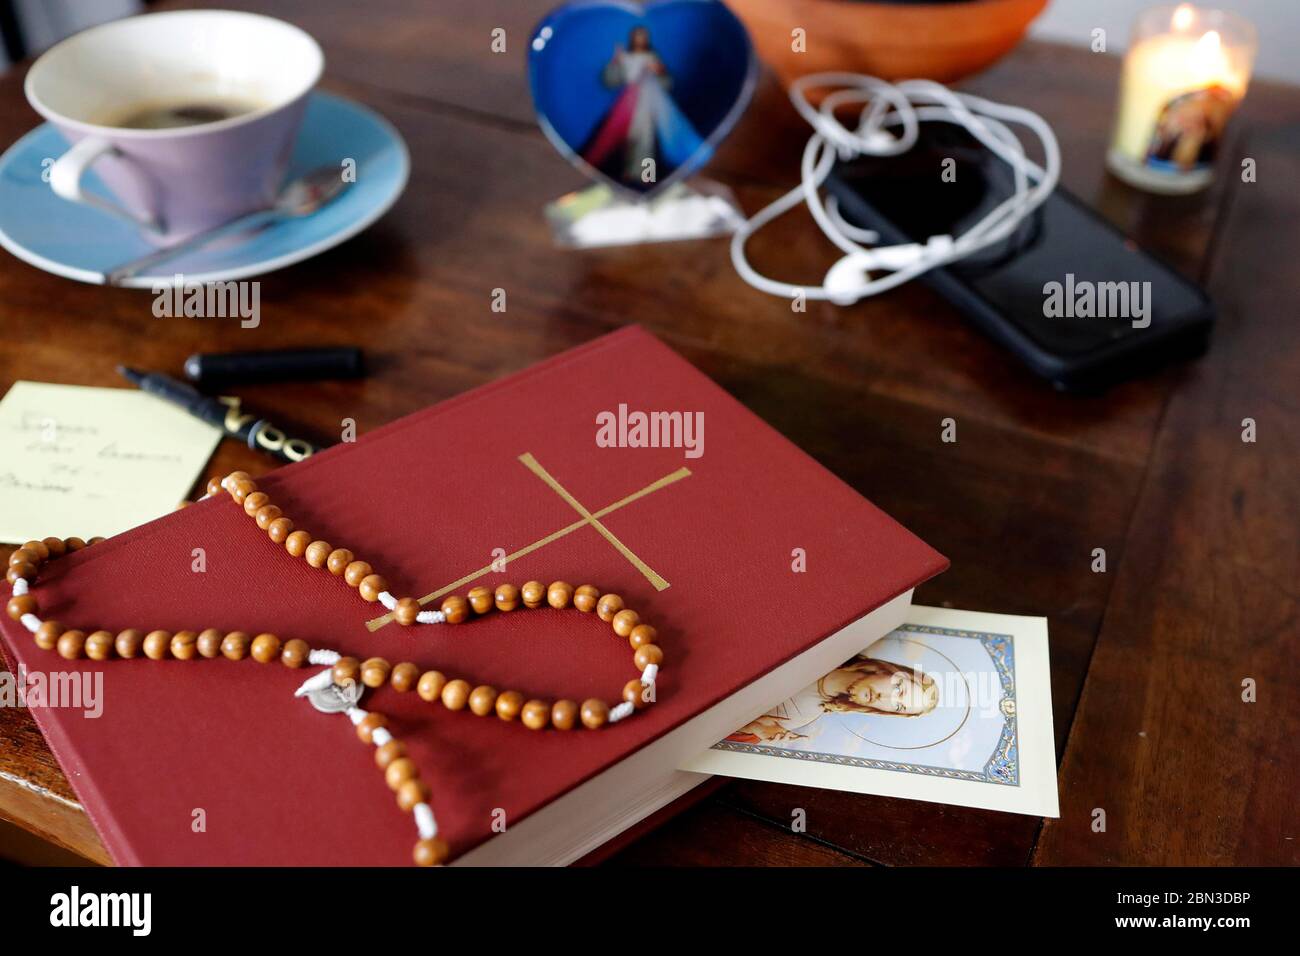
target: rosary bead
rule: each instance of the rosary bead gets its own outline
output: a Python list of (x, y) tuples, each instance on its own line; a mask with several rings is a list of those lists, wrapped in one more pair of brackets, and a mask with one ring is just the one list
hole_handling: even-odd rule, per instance
[(84, 647), (86, 656), (92, 660), (101, 661), (112, 659), (114, 648), (114, 637), (112, 633), (101, 629), (91, 634), (86, 638)]
[(66, 552), (73, 552), (81, 550), (86, 547), (86, 543), (82, 538), (75, 536), (64, 538), (64, 543)]
[(278, 658), (281, 650), (281, 641), (275, 634), (263, 633), (256, 636), (251, 643), (251, 653), (254, 659), (260, 663), (270, 663)]
[(382, 575), (376, 574), (370, 574), (361, 581), (358, 587), (358, 592), (363, 599), (369, 602), (378, 601), (379, 594), (388, 590), (388, 584)]
[(306, 642), (300, 639), (292, 639), (284, 643), (280, 656), (282, 664), (289, 668), (296, 669), (301, 667), (309, 660), (310, 648)]
[(241, 470), (237, 470), (230, 473), (223, 478), (221, 482), (222, 486), (228, 489), (236, 482), (242, 480), (252, 480), (250, 475), (245, 471)]
[(356, 682), (360, 676), (360, 662), (354, 657), (341, 657), (333, 667), (333, 683), (341, 685), (345, 685)]
[(592, 729), (598, 729), (607, 722), (609, 711), (608, 705), (600, 699), (591, 698), (584, 701), (581, 706), (580, 718), (585, 727)]
[(551, 708), (547, 702), (539, 700), (530, 700), (524, 704), (520, 715), (522, 723), (528, 728), (534, 730), (543, 730), (550, 722)]
[(465, 707), (470, 693), (469, 683), (461, 679), (456, 679), (446, 683), (441, 692), (441, 701), (448, 710), (457, 711)]
[(251, 639), (246, 632), (228, 632), (221, 642), (221, 651), (224, 657), (233, 661), (241, 660), (247, 655)]
[(393, 667), (390, 677), (390, 683), (394, 690), (400, 693), (407, 693), (415, 687), (420, 675), (417, 665), (410, 662), (402, 662)]
[(494, 594), (490, 588), (480, 586), (471, 589), (467, 594), (466, 598), (471, 608), (478, 614), (486, 614), (494, 608)]
[(200, 632), (197, 636), (195, 644), (198, 654), (204, 658), (211, 659), (220, 656), (221, 650), (222, 632), (214, 628), (209, 628)]
[(399, 808), (405, 812), (411, 812), (417, 804), (425, 802), (430, 794), (428, 786), (418, 779), (412, 779), (402, 783), (397, 791), (397, 801)]
[(83, 655), (86, 637), (83, 632), (78, 630), (69, 630), (60, 635), (57, 642), (57, 651), (60, 656), (66, 659), (71, 660), (79, 658)]
[(648, 665), (661, 665), (663, 658), (663, 653), (657, 645), (651, 644), (643, 644), (634, 652), (634, 663), (637, 670), (643, 672)]
[(578, 717), (578, 705), (572, 700), (562, 699), (555, 702), (551, 709), (551, 722), (558, 730), (569, 730), (573, 728)]
[(523, 695), (516, 691), (505, 691), (497, 697), (495, 705), (496, 714), (501, 720), (512, 721), (518, 717), (524, 703)]
[(207, 483), (205, 491), (208, 496), (215, 496), (224, 490), (222, 483), (222, 479), (214, 476)]
[(525, 583), (521, 589), (521, 598), (525, 606), (529, 608), (538, 608), (546, 601), (546, 588), (541, 582), (533, 580)]
[(386, 770), (390, 763), (406, 754), (406, 747), (400, 740), (392, 739), (377, 748), (375, 752), (375, 761), (380, 770)]
[(387, 682), (391, 669), (389, 662), (379, 657), (372, 657), (364, 662), (361, 666), (361, 680), (364, 685), (373, 689), (381, 687)]
[(626, 682), (622, 692), (622, 698), (624, 702), (632, 703), (635, 709), (639, 710), (648, 705), (649, 701), (646, 687), (638, 677)]
[(102, 542), (107, 539), (103, 536), (96, 536), (87, 540), (86, 545), (88, 547)]
[(358, 587), (362, 581), (372, 573), (372, 568), (366, 561), (354, 560), (347, 565), (344, 572), (344, 579), (349, 586)]
[(22, 578), (30, 583), (34, 582), (39, 572), (36, 566), (28, 562), (23, 561), (9, 566), (6, 575), (6, 579), (11, 586), (17, 579)]
[(35, 552), (24, 547), (19, 547), (10, 554), (8, 561), (8, 566), (13, 566), (21, 563), (25, 563), (39, 566), (43, 560)]
[(305, 548), (304, 557), (307, 563), (314, 568), (321, 568), (326, 566), (330, 554), (334, 551), (333, 546), (324, 540), (314, 540)]
[(266, 529), (269, 537), (272, 542), (278, 544), (283, 544), (294, 529), (293, 521), (286, 517), (281, 516), (270, 522)]
[(257, 493), (257, 484), (247, 477), (230, 482), (228, 486), (229, 492), (233, 500), (242, 506), (246, 500), (248, 496)]
[(172, 656), (179, 660), (191, 660), (197, 655), (197, 633), (192, 631), (182, 631), (176, 633), (171, 639), (169, 647)]
[(118, 633), (115, 642), (115, 648), (118, 656), (124, 659), (131, 659), (137, 657), (141, 651), (143, 644), (143, 633), (136, 629), (126, 629)]
[(646, 624), (639, 624), (633, 628), (628, 636), (630, 645), (635, 649), (639, 648), (644, 645), (653, 643), (657, 637), (657, 630), (653, 626)]
[(50, 554), (48, 546), (42, 541), (34, 540), (29, 540), (22, 545), (22, 549), (34, 553), (37, 557), (40, 563), (44, 563), (50, 559)]
[(497, 609), (504, 612), (513, 611), (520, 605), (520, 593), (518, 588), (512, 584), (507, 583), (497, 586), (494, 596), (494, 601)]
[(366, 714), (356, 726), (357, 735), (362, 742), (370, 745), (373, 741), (373, 731), (387, 725), (387, 719), (382, 713), (371, 712)]
[(141, 649), (145, 656), (154, 660), (161, 660), (166, 658), (170, 650), (171, 633), (164, 630), (154, 630), (144, 635), (141, 644)]
[(433, 702), (440, 699), (447, 682), (445, 675), (438, 671), (432, 670), (422, 674), (417, 685), (417, 693), (424, 701)]
[(168, 631), (162, 630), (155, 630), (148, 633), (144, 638), (143, 649), (145, 656), (153, 660), (161, 660), (166, 658), (169, 652), (172, 634)]
[(606, 594), (598, 600), (596, 612), (602, 621), (610, 623), (613, 619), (624, 607), (623, 599), (618, 594)]
[(417, 866), (426, 867), (441, 865), (449, 857), (449, 845), (439, 837), (418, 840), (415, 845), (413, 856), (414, 861)]
[(302, 557), (312, 539), (310, 533), (304, 530), (295, 530), (286, 537), (284, 544), (287, 552), (295, 558)]
[(254, 516), (255, 522), (260, 530), (267, 531), (271, 523), (282, 516), (282, 511), (278, 506), (271, 504), (267, 504), (256, 510)]
[(61, 538), (54, 537), (48, 537), (41, 540), (46, 547), (51, 558), (55, 558), (62, 557), (66, 552), (66, 546)]
[(249, 517), (254, 516), (259, 509), (271, 503), (268, 495), (260, 491), (256, 491), (244, 497), (242, 505), (245, 512)]
[(44, 650), (51, 650), (56, 647), (58, 638), (65, 630), (58, 621), (50, 620), (43, 622), (35, 633), (34, 638), (36, 645)]
[(354, 555), (350, 550), (343, 548), (337, 548), (330, 553), (326, 562), (326, 566), (328, 570), (332, 575), (339, 576), (344, 573), (348, 565), (352, 563), (354, 559)]
[(418, 769), (416, 765), (410, 758), (403, 756), (391, 761), (385, 769), (385, 781), (391, 790), (396, 791), (405, 781), (418, 779)]
[(582, 585), (575, 589), (572, 601), (575, 608), (585, 613), (589, 613), (595, 610), (600, 596), (599, 590), (591, 585)]
[(629, 609), (625, 609), (615, 614), (611, 622), (614, 632), (621, 637), (629, 637), (632, 631), (640, 622), (639, 613)]
[(446, 623), (457, 624), (464, 622), (469, 616), (469, 605), (466, 599), (458, 595), (449, 595), (442, 603), (440, 608), (445, 617)]
[(547, 591), (547, 603), (553, 608), (562, 610), (568, 607), (572, 599), (574, 592), (573, 586), (563, 581), (552, 582)]
[(408, 626), (416, 624), (418, 615), (421, 609), (419, 602), (412, 598), (406, 597), (398, 600), (394, 609), (394, 616), (399, 625)]
[(9, 617), (15, 621), (20, 620), (25, 614), (34, 613), (38, 610), (38, 604), (35, 597), (29, 594), (11, 598), (7, 603), (6, 610)]
[(496, 703), (497, 693), (495, 689), (488, 685), (480, 685), (473, 690), (469, 696), (468, 703), (470, 710), (478, 716), (486, 716), (492, 712)]

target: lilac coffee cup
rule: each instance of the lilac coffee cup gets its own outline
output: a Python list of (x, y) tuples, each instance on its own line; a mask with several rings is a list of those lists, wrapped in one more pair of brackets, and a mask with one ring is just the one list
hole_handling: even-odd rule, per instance
[[(49, 182), (57, 195), (134, 221), (152, 242), (167, 245), (271, 204), (281, 185), (310, 92), (322, 73), (324, 57), (316, 41), (297, 27), (262, 15), (216, 10), (168, 12), (136, 16), (89, 29), (54, 46), (37, 60), (26, 77), (25, 92), (30, 104), (62, 133), (72, 147), (50, 166)], [(147, 110), (189, 104), (231, 104), (228, 118), (169, 128), (135, 128), (128, 118)], [(106, 199), (84, 190), (84, 175), (92, 168), (117, 200)]]

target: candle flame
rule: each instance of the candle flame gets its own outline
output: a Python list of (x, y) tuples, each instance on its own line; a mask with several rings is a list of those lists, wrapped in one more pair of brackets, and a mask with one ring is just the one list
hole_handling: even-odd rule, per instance
[(1175, 11), (1172, 18), (1172, 25), (1175, 30), (1179, 31), (1183, 31), (1187, 29), (1191, 26), (1195, 12), (1194, 8), (1191, 4), (1183, 3), (1178, 6)]
[(1212, 30), (1205, 33), (1196, 43), (1194, 49), (1195, 56), (1202, 62), (1215, 62), (1220, 59), (1222, 42), (1220, 35), (1217, 31)]

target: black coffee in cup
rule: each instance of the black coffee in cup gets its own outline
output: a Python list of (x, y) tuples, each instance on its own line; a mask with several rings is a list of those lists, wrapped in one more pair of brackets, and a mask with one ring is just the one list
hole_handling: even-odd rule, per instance
[(100, 121), (102, 125), (120, 128), (141, 129), (169, 129), (217, 122), (252, 112), (260, 108), (260, 104), (251, 101), (232, 98), (212, 98), (208, 99), (192, 99), (175, 102), (136, 104), (126, 108), (120, 108)]

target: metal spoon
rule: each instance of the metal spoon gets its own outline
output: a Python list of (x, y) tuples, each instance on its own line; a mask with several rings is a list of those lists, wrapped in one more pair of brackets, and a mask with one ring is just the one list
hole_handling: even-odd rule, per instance
[(146, 270), (183, 254), (202, 248), (217, 238), (244, 230), (255, 234), (285, 219), (310, 215), (332, 200), (348, 186), (338, 166), (322, 166), (287, 184), (278, 195), (270, 207), (240, 216), (228, 222), (197, 234), (179, 243), (142, 256), (113, 269), (105, 275), (105, 284), (116, 286)]

